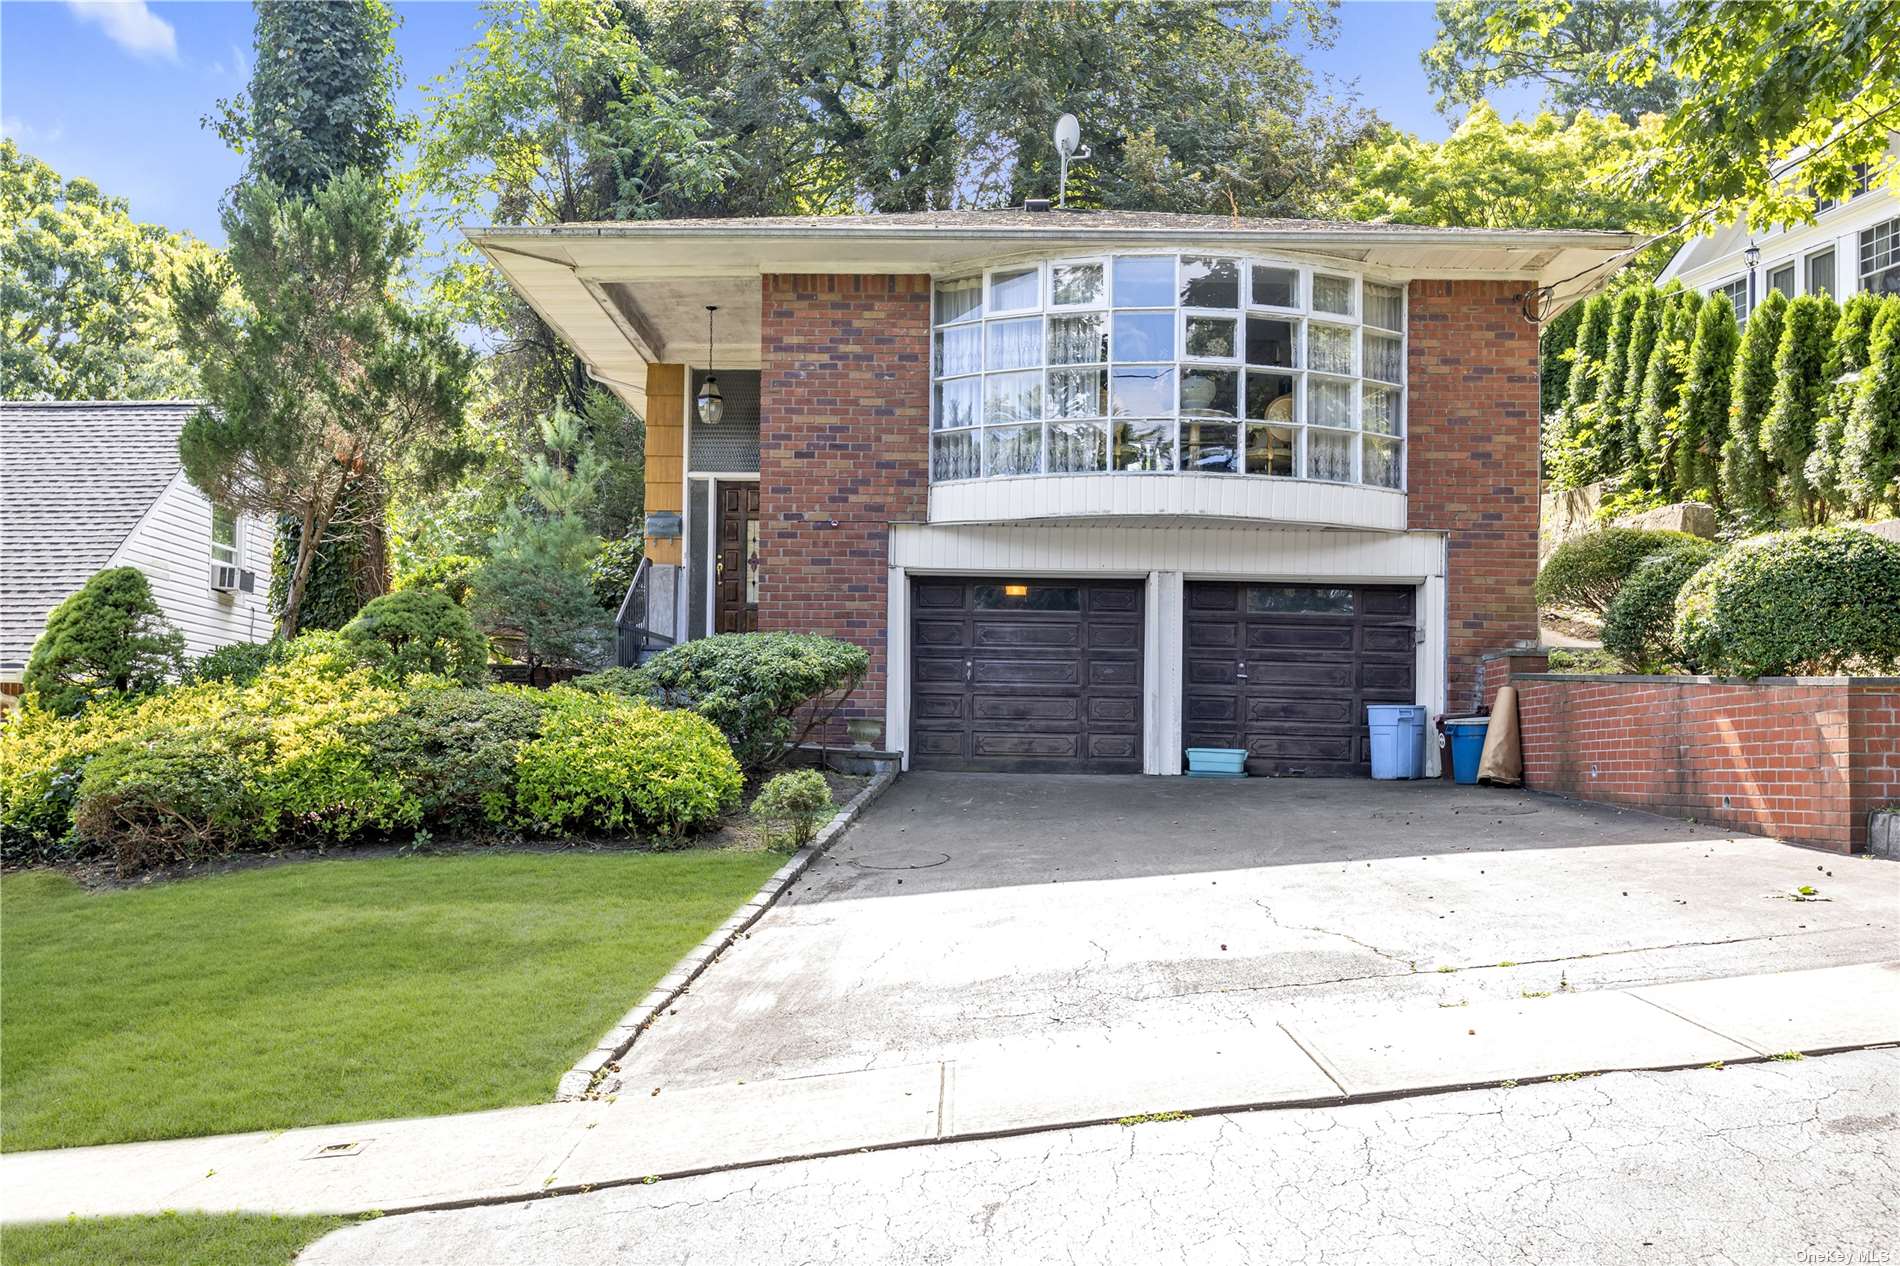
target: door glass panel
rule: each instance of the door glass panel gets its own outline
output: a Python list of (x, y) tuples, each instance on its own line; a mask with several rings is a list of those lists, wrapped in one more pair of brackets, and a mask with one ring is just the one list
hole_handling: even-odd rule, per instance
[(1351, 615), (1354, 610), (1354, 591), (1348, 588), (1287, 586), (1249, 586), (1246, 591), (1246, 611), (1251, 614), (1336, 614)]
[(1246, 417), (1271, 421), (1290, 422), (1294, 420), (1295, 380), (1292, 374), (1249, 372), (1247, 376), (1246, 401)]
[(940, 481), (977, 478), (980, 473), (975, 432), (965, 431), (938, 435), (932, 440), (932, 478)]
[(1172, 312), (1115, 313), (1113, 332), (1113, 357), (1117, 362), (1174, 360), (1175, 320)]
[(981, 378), (972, 377), (941, 382), (936, 387), (937, 397), (936, 424), (939, 430), (974, 425), (979, 421)]
[(1106, 427), (1100, 423), (1078, 423), (1060, 422), (1051, 424), (1048, 429), (1048, 466), (1050, 473), (1086, 473), (1106, 470)]
[(1210, 472), (1234, 472), (1237, 468), (1237, 428), (1236, 424), (1184, 420), (1181, 424), (1182, 454), (1182, 469), (1187, 471)]
[(1354, 437), (1350, 434), (1315, 430), (1308, 430), (1307, 435), (1307, 477), (1311, 479), (1344, 482), (1352, 480), (1352, 453)]
[(1101, 304), (1105, 296), (1105, 283), (1103, 266), (1098, 263), (1055, 265), (1051, 266), (1051, 303), (1060, 306), (1092, 306)]
[(1296, 366), (1297, 324), (1289, 320), (1253, 316), (1248, 318), (1246, 337), (1246, 360), (1249, 365), (1292, 367)]
[(1236, 355), (1236, 320), (1229, 318), (1189, 316), (1185, 320), (1185, 355), (1192, 358), (1219, 359), (1233, 359)]
[(989, 370), (1019, 369), (1040, 365), (1042, 352), (1042, 322), (1040, 318), (1023, 319), (988, 323), (989, 354)]
[(1254, 305), (1290, 308), (1299, 306), (1298, 272), (1294, 269), (1256, 265), (1251, 268), (1252, 291), (1250, 300)]
[(1247, 473), (1290, 477), (1294, 475), (1294, 432), (1290, 427), (1251, 425), (1247, 429), (1248, 439), (1245, 459)]
[(973, 587), (974, 607), (979, 610), (1014, 610), (1076, 612), (1081, 610), (1080, 589), (1076, 587), (1015, 583), (1002, 585), (980, 584)]
[(1049, 323), (1048, 346), (1048, 364), (1094, 364), (1106, 362), (1108, 358), (1107, 329), (1103, 315), (1090, 315), (1052, 317)]
[(1113, 414), (1123, 417), (1171, 413), (1174, 407), (1175, 371), (1172, 367), (1146, 366), (1118, 366), (1111, 373), (1111, 401)]
[(985, 429), (985, 472), (991, 476), (1003, 476), (1035, 474), (1041, 471), (1041, 444), (1042, 428), (1038, 426), (1020, 427), (991, 427)]
[(1180, 412), (1190, 416), (1213, 416), (1231, 418), (1236, 416), (1239, 374), (1237, 370), (1185, 367), (1182, 373), (1180, 392)]
[(1116, 258), (1113, 265), (1113, 299), (1115, 307), (1154, 307), (1173, 306), (1175, 291), (1175, 259), (1171, 256), (1130, 256)]
[(971, 374), (981, 371), (981, 331), (979, 326), (972, 325), (939, 331), (936, 335), (937, 374), (944, 376)]
[(760, 583), (759, 572), (760, 556), (759, 552), (760, 524), (756, 518), (748, 518), (745, 527), (745, 602), (753, 607), (758, 604)]
[(1174, 457), (1175, 423), (1171, 420), (1119, 422), (1114, 424), (1115, 450), (1115, 468), (1119, 470), (1150, 472), (1174, 471), (1175, 467)]
[(1181, 306), (1196, 308), (1237, 308), (1239, 304), (1239, 268), (1236, 260), (1189, 256), (1182, 259), (1180, 298)]
[(1039, 370), (1025, 373), (995, 374), (986, 376), (986, 420), (990, 422), (1011, 422), (1037, 420), (1041, 415), (1041, 395), (1043, 375)]
[(1053, 418), (1092, 418), (1106, 416), (1108, 371), (1100, 369), (1051, 370), (1048, 377), (1048, 417)]

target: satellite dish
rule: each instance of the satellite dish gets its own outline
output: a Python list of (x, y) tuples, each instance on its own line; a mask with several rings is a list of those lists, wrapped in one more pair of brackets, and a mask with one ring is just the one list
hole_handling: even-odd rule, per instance
[(1080, 144), (1080, 129), (1079, 122), (1073, 114), (1064, 113), (1055, 125), (1054, 139), (1057, 150), (1065, 158), (1074, 155)]
[(1079, 148), (1081, 136), (1079, 122), (1073, 114), (1065, 113), (1057, 121), (1054, 132), (1054, 142), (1059, 155), (1060, 169), (1058, 207), (1066, 206), (1066, 186), (1069, 164), (1072, 158), (1090, 158), (1090, 151), (1085, 148)]

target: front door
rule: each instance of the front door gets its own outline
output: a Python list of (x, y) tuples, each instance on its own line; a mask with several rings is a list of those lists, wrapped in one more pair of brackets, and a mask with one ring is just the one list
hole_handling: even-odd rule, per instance
[(738, 633), (758, 631), (760, 485), (754, 481), (716, 484), (718, 500), (714, 627), (716, 633)]

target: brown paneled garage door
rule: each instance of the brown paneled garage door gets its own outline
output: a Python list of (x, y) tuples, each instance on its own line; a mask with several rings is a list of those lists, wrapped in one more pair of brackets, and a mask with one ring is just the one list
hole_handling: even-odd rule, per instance
[(1392, 586), (1299, 586), (1239, 583), (1189, 583), (1185, 591), (1184, 746), (1246, 748), (1248, 772), (1259, 775), (1354, 776), (1370, 772), (1365, 705), (1414, 702), (1415, 641), (1413, 588)]
[(919, 769), (1013, 772), (1135, 773), (1142, 769), (1143, 591), (1139, 582), (1113, 581), (917, 578), (912, 581), (911, 765)]

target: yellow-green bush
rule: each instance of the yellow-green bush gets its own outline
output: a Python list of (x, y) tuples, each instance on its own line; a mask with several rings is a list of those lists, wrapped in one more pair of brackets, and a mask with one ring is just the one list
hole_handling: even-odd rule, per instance
[(639, 829), (665, 839), (676, 839), (708, 825), (738, 799), (742, 786), (741, 770), (719, 729), (703, 718), (689, 711), (667, 711), (614, 696), (558, 687), (542, 692), (520, 691), (543, 709), (539, 736), (521, 746), (517, 756), (517, 804), (528, 825), (550, 832)]

